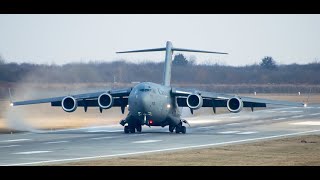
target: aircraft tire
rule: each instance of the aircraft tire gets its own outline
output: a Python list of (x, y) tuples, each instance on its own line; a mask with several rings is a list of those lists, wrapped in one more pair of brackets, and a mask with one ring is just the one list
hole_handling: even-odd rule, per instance
[(175, 129), (176, 133), (180, 133), (181, 131), (181, 129), (178, 125)]
[(137, 132), (141, 132), (142, 130), (142, 126), (141, 125), (137, 125), (136, 130), (137, 128)]
[(129, 127), (130, 134), (131, 133), (135, 133), (136, 128), (134, 127)]
[(184, 126), (182, 126), (180, 131), (184, 134), (186, 133), (186, 127)]
[(175, 127), (171, 125), (169, 125), (169, 131), (172, 133), (173, 132)]
[(129, 127), (128, 126), (124, 126), (124, 133), (127, 134), (129, 133)]

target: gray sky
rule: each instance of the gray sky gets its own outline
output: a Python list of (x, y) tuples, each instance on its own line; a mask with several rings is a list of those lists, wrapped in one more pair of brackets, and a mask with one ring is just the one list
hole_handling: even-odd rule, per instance
[(86, 62), (90, 60), (101, 60), (110, 61), (123, 58), (135, 62), (147, 60), (161, 62), (164, 58), (164, 52), (128, 54), (115, 54), (116, 51), (163, 47), (168, 39), (175, 47), (228, 52), (230, 55), (223, 55), (192, 53), (183, 53), (188, 57), (195, 56), (198, 63), (208, 62), (232, 65), (243, 65), (255, 63), (259, 63), (262, 57), (271, 56), (279, 63), (283, 64), (296, 63), (302, 64), (320, 60), (320, 15), (5, 15), (1, 14), (0, 19), (0, 54), (7, 62), (19, 62), (50, 63), (63, 64), (68, 62), (79, 61)]

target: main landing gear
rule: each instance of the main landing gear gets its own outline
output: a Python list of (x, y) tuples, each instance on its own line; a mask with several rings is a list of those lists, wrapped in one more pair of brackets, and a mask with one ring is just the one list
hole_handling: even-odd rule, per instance
[(124, 133), (128, 134), (129, 133), (135, 133), (136, 131), (140, 133), (142, 130), (142, 126), (140, 125), (133, 126), (131, 125), (132, 126), (126, 125), (128, 126), (124, 126)]
[(174, 128), (176, 133), (181, 133), (185, 134), (186, 132), (186, 127), (182, 125), (181, 121), (179, 124), (175, 126), (173, 125), (169, 125), (169, 131), (172, 133), (174, 130)]

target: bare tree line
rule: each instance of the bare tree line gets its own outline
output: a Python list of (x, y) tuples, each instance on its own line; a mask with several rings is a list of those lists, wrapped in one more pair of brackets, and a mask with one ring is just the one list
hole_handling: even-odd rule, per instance
[[(233, 66), (213, 64), (178, 63), (176, 58), (172, 70), (172, 83), (181, 86), (196, 85), (203, 86), (203, 88), (210, 90), (223, 90), (225, 85), (233, 86), (233, 92), (251, 92), (256, 89), (267, 92), (272, 92), (272, 89), (267, 90), (270, 86), (275, 92), (288, 91), (294, 91), (298, 85), (304, 91), (309, 91), (311, 85), (314, 88), (320, 85), (320, 63), (316, 62), (305, 64), (276, 65), (272, 62), (273, 69), (263, 63), (244, 66)], [(139, 82), (148, 81), (158, 83), (162, 83), (163, 66), (163, 62), (159, 63), (153, 62), (148, 62), (137, 64), (123, 61), (105, 62), (73, 63), (62, 65), (52, 65), (25, 63), (6, 63), (3, 59), (0, 62), (0, 84), (6, 84), (6, 89), (9, 83), (38, 83), (42, 84), (59, 83), (112, 83), (114, 82), (127, 84), (133, 82)], [(8, 90), (1, 88), (0, 94)], [(289, 90), (282, 86), (288, 84)]]

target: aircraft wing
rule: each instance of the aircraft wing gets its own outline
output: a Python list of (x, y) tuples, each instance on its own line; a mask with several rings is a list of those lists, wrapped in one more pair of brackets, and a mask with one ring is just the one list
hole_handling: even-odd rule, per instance
[(274, 100), (256, 98), (227, 94), (210, 92), (194, 90), (189, 90), (181, 88), (172, 88), (171, 93), (178, 98), (177, 99), (178, 106), (183, 107), (187, 107), (186, 98), (191, 94), (196, 94), (200, 95), (203, 99), (203, 106), (201, 107), (227, 107), (227, 101), (231, 98), (236, 97), (240, 98), (243, 102), (243, 106), (246, 107), (266, 107), (267, 104), (282, 105), (287, 106), (302, 107), (306, 105), (304, 104), (305, 103)]
[(103, 93), (108, 93), (114, 98), (114, 102), (113, 106), (119, 107), (120, 106), (122, 107), (127, 105), (128, 104), (128, 100), (127, 95), (128, 97), (130, 93), (132, 88), (126, 88), (124, 89), (115, 89), (104, 91), (88, 93), (71, 95), (56, 97), (41, 99), (23, 101), (19, 101), (13, 102), (10, 104), (13, 106), (27, 105), (34, 104), (47, 103), (51, 103), (51, 106), (61, 106), (61, 102), (66, 96), (70, 96), (77, 100), (79, 106), (93, 107), (97, 107), (99, 106), (97, 100), (98, 97)]

